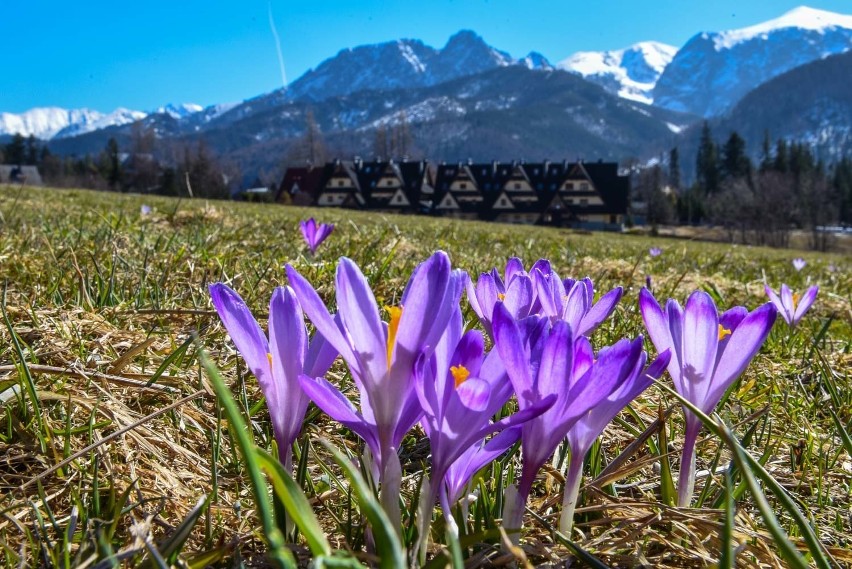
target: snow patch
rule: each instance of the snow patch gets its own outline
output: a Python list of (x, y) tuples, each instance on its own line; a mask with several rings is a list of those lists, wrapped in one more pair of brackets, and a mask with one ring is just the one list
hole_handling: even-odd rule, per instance
[(794, 28), (822, 32), (830, 28), (841, 28), (852, 29), (852, 15), (847, 15), (801, 6), (787, 12), (778, 18), (752, 26), (740, 29), (711, 34), (716, 51), (721, 51), (755, 38), (766, 39), (769, 33), (783, 28)]

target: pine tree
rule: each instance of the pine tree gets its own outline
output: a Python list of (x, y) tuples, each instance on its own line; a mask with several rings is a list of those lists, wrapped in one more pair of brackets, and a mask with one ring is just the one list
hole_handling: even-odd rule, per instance
[(723, 147), (722, 156), (722, 177), (728, 179), (749, 178), (751, 170), (751, 163), (746, 153), (745, 140), (734, 130)]
[(773, 165), (773, 169), (784, 174), (789, 171), (789, 166), (788, 149), (786, 141), (783, 139), (779, 139), (776, 144), (776, 148), (775, 157)]
[(6, 146), (4, 154), (7, 163), (13, 165), (21, 165), (24, 163), (26, 156), (25, 139), (20, 133), (16, 133), (10, 142)]
[(762, 173), (767, 171), (772, 167), (771, 146), (771, 142), (769, 130), (768, 129), (764, 131), (764, 136), (761, 151), (760, 172)]
[(720, 176), (718, 160), (718, 150), (717, 146), (713, 140), (708, 121), (704, 121), (696, 161), (696, 173), (698, 182), (700, 186), (706, 194), (715, 194), (718, 190)]
[(669, 182), (675, 193), (679, 193), (681, 188), (681, 173), (679, 161), (679, 152), (678, 147), (675, 147), (670, 150), (669, 157)]

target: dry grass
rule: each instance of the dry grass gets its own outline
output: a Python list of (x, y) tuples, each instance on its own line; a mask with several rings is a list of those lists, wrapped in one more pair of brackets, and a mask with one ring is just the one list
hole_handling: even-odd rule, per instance
[[(763, 303), (763, 274), (774, 287), (784, 281), (799, 289), (811, 281), (821, 284), (820, 300), (795, 334), (779, 323), (764, 349), (735, 388), (720, 415), (742, 435), (754, 424), (760, 425), (749, 449), (754, 456), (766, 455), (766, 468), (792, 495), (817, 528), (822, 541), (840, 565), (851, 567), (852, 462), (827, 411), (832, 388), (845, 406), (834, 409), (846, 425), (852, 420), (850, 271), (848, 256), (803, 254), (809, 265), (800, 273), (793, 271), (786, 251), (616, 235), (583, 235), (569, 231), (242, 204), (190, 202), (159, 198), (0, 187), (0, 272), (5, 280), (4, 307), (24, 357), (21, 361), (8, 326), (0, 326), (0, 556), (2, 566), (62, 564), (64, 559), (94, 566), (113, 555), (130, 565), (140, 562), (147, 545), (161, 543), (203, 496), (212, 496), (209, 508), (180, 553), (181, 563), (262, 566), (264, 546), (254, 511), (251, 490), (190, 338), (196, 333), (225, 376), (250, 420), (253, 437), (260, 447), (271, 447), (270, 425), (253, 377), (247, 374), (208, 302), (207, 285), (223, 279), (240, 292), (258, 316), (264, 316), (272, 289), (285, 281), (283, 264), (291, 261), (330, 300), (334, 261), (339, 255), (354, 257), (369, 278), (380, 302), (398, 297), (413, 266), (438, 247), (448, 251), (455, 265), (478, 274), (516, 254), (528, 262), (548, 256), (562, 276), (591, 276), (601, 291), (622, 284), (627, 289), (620, 308), (593, 338), (596, 347), (643, 331), (635, 304), (637, 292), (649, 275), (658, 296), (683, 298), (696, 287), (706, 289), (723, 305)], [(659, 429), (627, 456), (621, 452), (674, 401), (654, 387), (633, 405), (633, 412), (608, 428), (588, 469), (574, 540), (612, 566), (705, 566), (718, 560), (724, 511), (711, 506), (724, 487), (720, 471), (731, 459), (719, 441), (708, 436), (699, 448), (699, 469), (717, 468), (697, 484), (699, 494), (707, 484), (707, 501), (698, 508), (676, 509), (661, 498), (661, 461), (668, 460), (676, 472), (682, 422), (676, 407), (665, 423), (669, 452), (654, 453)], [(542, 472), (527, 519), (523, 551), (532, 564), (560, 564), (573, 553), (553, 537), (561, 491), (558, 470)], [(784, 567), (748, 493), (738, 500), (735, 534), (739, 566)], [(327, 458), (312, 447), (305, 489), (334, 547), (353, 547), (333, 520), (347, 508), (347, 499), (320, 466)], [(309, 213), (339, 225), (316, 259), (306, 258), (295, 225)], [(402, 457), (409, 470), (404, 498), (416, 488), (420, 464), (428, 460), (428, 445), (415, 434), (406, 439)], [(468, 566), (499, 566), (515, 559), (502, 554), (498, 540), (487, 538), (469, 552)], [(313, 412), (308, 430), (356, 450), (358, 440)], [(593, 479), (619, 455), (624, 460), (613, 475), (596, 484)], [(803, 547), (794, 525), (779, 509), (778, 515), (796, 545)], [(651, 244), (663, 247), (663, 255), (652, 260), (646, 253)], [(143, 202), (156, 207), (149, 217), (138, 213)], [(27, 374), (32, 376), (36, 402), (28, 391)], [(483, 493), (495, 489), (492, 479), (483, 481)], [(348, 382), (341, 365), (331, 373)]]

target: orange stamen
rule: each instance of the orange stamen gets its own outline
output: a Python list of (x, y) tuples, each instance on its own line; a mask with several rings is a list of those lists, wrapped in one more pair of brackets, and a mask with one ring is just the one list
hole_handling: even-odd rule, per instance
[(271, 353), (266, 353), (269, 364), (270, 370), (274, 369), (273, 368), (273, 357)]
[(470, 371), (466, 369), (462, 364), (458, 366), (451, 366), (450, 370), (453, 377), (455, 381), (455, 388), (459, 387), (462, 383), (468, 379), (470, 375)]
[(403, 305), (398, 306), (384, 306), (385, 310), (389, 313), (390, 319), (388, 326), (387, 351), (387, 359), (388, 367), (390, 367), (392, 355), (400, 320), (403, 310)]
[(718, 327), (718, 339), (719, 341), (723, 340), (726, 336), (731, 335), (731, 330), (724, 327), (723, 325), (719, 324)]
[(800, 295), (795, 293), (792, 296), (793, 304), (793, 308), (794, 308), (798, 305), (800, 297)]
[(506, 295), (503, 293), (499, 293), (498, 292), (497, 297), (499, 301), (503, 301), (504, 300)]

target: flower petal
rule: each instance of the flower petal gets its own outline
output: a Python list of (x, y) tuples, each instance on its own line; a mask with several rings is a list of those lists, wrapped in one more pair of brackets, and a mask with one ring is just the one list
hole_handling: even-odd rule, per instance
[(522, 261), (516, 257), (512, 257), (507, 262), (505, 272), (505, 278), (504, 282), (507, 289), (511, 284), (511, 282), (517, 275), (526, 275)]
[(767, 303), (753, 311), (744, 319), (732, 334), (724, 352), (719, 359), (719, 364), (712, 378), (712, 388), (702, 402), (695, 402), (705, 413), (710, 413), (718, 403), (727, 389), (743, 372), (758, 351), (768, 335), (777, 316), (777, 311), (771, 303)]
[(284, 440), (277, 441), (280, 447), (290, 447), (300, 432), (309, 400), (300, 387), (298, 378), (302, 372), (308, 343), (303, 314), (292, 290), (288, 287), (279, 287), (274, 290), (270, 303), (269, 322), (270, 343), (274, 376), (274, 389), (272, 394), (264, 392), (267, 398), (267, 404), (273, 424), (278, 428), (279, 434)]
[(658, 353), (662, 353), (666, 350), (671, 350), (671, 360), (668, 367), (670, 373), (677, 383), (680, 377), (680, 344), (675, 344), (673, 340), (668, 315), (660, 306), (650, 291), (646, 288), (642, 288), (639, 295), (639, 301), (640, 311), (648, 334)]
[[(380, 388), (384, 384), (388, 369), (386, 333), (378, 312), (377, 303), (366, 279), (356, 264), (350, 259), (342, 257), (339, 262), (336, 274), (336, 294), (338, 311), (352, 347), (364, 385), (370, 392)], [(377, 402), (371, 400), (375, 412)]]
[(299, 378), (300, 386), (308, 396), (319, 408), (333, 419), (348, 428), (362, 438), (370, 447), (375, 457), (379, 458), (380, 452), (377, 434), (375, 425), (368, 423), (350, 401), (334, 386), (323, 378), (312, 378), (302, 374)]
[(222, 283), (217, 283), (209, 286), (213, 304), (232, 340), (251, 371), (258, 379), (264, 392), (268, 389), (270, 393), (274, 392), (274, 386), (268, 356), (269, 348), (267, 339), (257, 322), (240, 296), (228, 286)]
[(719, 338), (719, 327), (718, 314), (715, 304), (709, 294), (703, 291), (694, 291), (687, 300), (684, 312), (683, 338), (684, 346), (682, 369), (684, 380), (690, 383), (692, 388), (692, 402), (696, 405), (703, 408), (703, 402), (712, 384)]
[(798, 305), (795, 310), (795, 313), (792, 318), (793, 322), (798, 323), (814, 302), (819, 289), (818, 285), (814, 285), (809, 288), (800, 299)]
[(529, 314), (531, 305), (534, 297), (532, 285), (532, 280), (525, 274), (516, 274), (514, 278), (509, 283), (505, 294), (504, 303), (510, 312), (516, 319), (525, 317)]
[(493, 323), (495, 348), (498, 352), (512, 384), (522, 405), (525, 397), (532, 397), (533, 383), (529, 367), (530, 351), (526, 344), (521, 337), (521, 333), (516, 323), (502, 303), (494, 307)]
[(583, 317), (580, 322), (578, 328), (575, 332), (575, 337), (581, 335), (586, 336), (590, 334), (604, 321), (610, 316), (615, 309), (623, 294), (623, 288), (619, 286), (602, 296), (597, 303), (593, 305)]
[(576, 281), (568, 292), (566, 299), (563, 299), (563, 307), (561, 319), (568, 323), (572, 331), (579, 330), (581, 321), (583, 317), (589, 309), (587, 302), (586, 287), (584, 281)]

